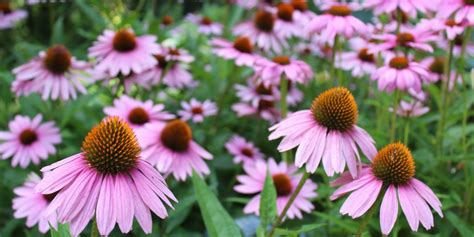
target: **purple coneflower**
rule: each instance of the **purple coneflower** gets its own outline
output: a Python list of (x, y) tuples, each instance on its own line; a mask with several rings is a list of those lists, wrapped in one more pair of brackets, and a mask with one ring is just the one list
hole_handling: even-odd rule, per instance
[(254, 54), (254, 49), (253, 44), (248, 37), (243, 36), (235, 39), (234, 43), (218, 38), (214, 39), (210, 42), (213, 47), (213, 52), (218, 56), (228, 60), (234, 60), (237, 66), (247, 66), (252, 67), (257, 59), (260, 57)]
[(144, 125), (144, 128), (137, 131), (137, 135), (143, 150), (142, 155), (147, 161), (156, 166), (160, 172), (168, 173), (172, 173), (175, 178), (180, 181), (185, 181), (187, 177), (192, 175), (193, 170), (199, 174), (209, 174), (210, 171), (205, 161), (213, 158), (213, 156), (198, 144), (192, 140), (192, 131), (188, 124), (180, 120), (174, 120), (167, 123), (156, 122)]
[(198, 26), (198, 32), (199, 32), (206, 35), (221, 35), (223, 30), (223, 25), (219, 23), (213, 21), (210, 17), (206, 16), (198, 16), (193, 14), (189, 14), (186, 18), (190, 21)]
[(89, 57), (96, 58), (96, 70), (104, 73), (111, 77), (116, 77), (120, 75), (126, 76), (132, 73), (138, 74), (156, 65), (158, 61), (152, 56), (157, 53), (158, 53), (159, 49), (155, 36), (151, 35), (136, 36), (132, 30), (128, 29), (122, 29), (115, 32), (110, 30), (105, 30), (103, 33), (89, 50)]
[(154, 104), (150, 99), (144, 102), (137, 100), (125, 95), (121, 96), (121, 97), (114, 100), (114, 107), (104, 107), (104, 113), (109, 116), (117, 116), (121, 118), (129, 124), (134, 129), (142, 127), (146, 124), (152, 122), (161, 121), (165, 121), (170, 120), (175, 118), (174, 115), (164, 111), (164, 104)]
[[(416, 117), (420, 116), (429, 112), (429, 107), (423, 106), (423, 104), (419, 101), (414, 101), (410, 102), (403, 100), (401, 100), (396, 112), (398, 116), (405, 117)], [(388, 111), (393, 112), (393, 108), (390, 107)]]
[(263, 99), (260, 99), (257, 105), (251, 103), (241, 102), (232, 105), (232, 110), (236, 112), (238, 117), (254, 117), (258, 118), (263, 119), (273, 124), (278, 121), (281, 117), (279, 110), (275, 107), (276, 105), (275, 101), (271, 101)]
[(252, 143), (237, 135), (233, 135), (230, 139), (225, 145), (225, 146), (228, 151), (233, 157), (233, 162), (236, 164), (242, 163), (245, 164), (249, 162), (255, 162), (256, 160), (260, 160), (264, 158), (264, 156), (256, 146)]
[(192, 98), (189, 102), (183, 101), (181, 102), (182, 110), (178, 111), (178, 115), (179, 115), (181, 120), (186, 121), (191, 120), (195, 123), (199, 123), (203, 122), (205, 117), (212, 116), (217, 114), (218, 109), (215, 103), (209, 100), (204, 100), (206, 101), (202, 102), (199, 101), (194, 98)]
[(0, 1), (0, 30), (2, 29), (6, 29), (14, 27), (16, 23), (22, 20), (27, 17), (28, 13), (24, 10), (17, 10), (13, 9), (8, 1), (4, 2), (3, 0), (1, 3)]
[(91, 66), (86, 62), (76, 60), (64, 46), (60, 45), (56, 45), (49, 48), (46, 52), (41, 51), (38, 57), (34, 58), (29, 62), (12, 70), (16, 77), (12, 85), (12, 89), (17, 96), (26, 95), (33, 93), (41, 93), (43, 101), (49, 98), (55, 100), (59, 98), (62, 100), (77, 99), (77, 91), (85, 95), (86, 89), (83, 84), (93, 82), (98, 75), (91, 70)]
[(377, 70), (376, 57), (375, 53), (370, 53), (369, 48), (373, 45), (368, 42), (360, 38), (354, 38), (349, 41), (352, 51), (344, 52), (337, 55), (336, 66), (345, 70), (351, 71), (353, 77), (361, 77), (365, 75), (370, 75)]
[(460, 23), (464, 21), (468, 21), (470, 24), (474, 24), (474, 1), (472, 0), (442, 0), (444, 1), (440, 1), (440, 3), (437, 9), (438, 9), (438, 15), (444, 18), (447, 18), (454, 13), (454, 18), (457, 23)]
[(421, 27), (411, 29), (402, 29), (399, 33), (395, 34), (391, 34), (375, 35), (372, 37), (376, 40), (381, 42), (373, 47), (371, 50), (372, 53), (383, 52), (393, 49), (397, 47), (401, 47), (405, 49), (414, 49), (429, 52), (433, 52), (433, 47), (428, 43), (436, 41), (440, 38), (436, 35), (426, 29), (421, 29)]
[(297, 22), (295, 16), (294, 12), (295, 12), (293, 5), (288, 3), (279, 3), (276, 7), (275, 31), (284, 39), (294, 37), (301, 37), (303, 36), (301, 28), (301, 23)]
[(54, 163), (41, 169), (44, 174), (43, 178), (36, 187), (37, 191), (45, 195), (57, 194), (47, 209), (47, 214), (57, 212), (59, 223), (69, 223), (72, 235), (78, 236), (94, 216), (100, 235), (109, 235), (117, 222), (121, 233), (127, 233), (131, 231), (134, 217), (146, 234), (150, 234), (152, 230), (152, 218), (150, 210), (154, 212), (160, 218), (166, 218), (168, 214), (163, 202), (172, 208), (170, 200), (177, 201), (163, 178), (148, 162), (141, 159), (141, 150), (136, 137), (133, 131), (126, 122), (117, 117), (110, 117), (105, 119), (90, 131), (82, 143), (82, 152)]
[[(247, 204), (244, 209), (244, 213), (249, 214), (253, 213), (259, 215), (261, 193), (263, 189), (267, 173), (267, 169), (272, 178), (277, 194), (276, 205), (278, 214), (282, 213), (285, 206), (288, 202), (291, 196), (295, 190), (301, 178), (302, 174), (296, 174), (297, 169), (294, 165), (289, 165), (284, 162), (277, 164), (274, 159), (269, 159), (268, 162), (262, 160), (258, 160), (245, 164), (244, 167), (246, 174), (237, 176), (237, 179), (240, 183), (234, 187), (234, 191), (245, 194), (256, 194)], [(286, 217), (290, 219), (298, 218), (303, 219), (302, 212), (310, 213), (314, 208), (313, 204), (309, 200), (318, 196), (317, 195), (316, 191), (317, 185), (310, 180), (306, 180), (291, 206), (286, 213)]]
[(397, 56), (399, 57), (394, 57), (388, 60), (385, 65), (377, 70), (372, 76), (372, 80), (378, 81), (378, 89), (382, 91), (391, 92), (396, 89), (406, 91), (412, 88), (417, 91), (421, 91), (422, 82), (429, 83), (428, 77), (428, 73), (427, 69), (420, 64), (416, 62), (412, 61), (408, 58), (403, 56)]
[(234, 86), (237, 91), (237, 95), (240, 100), (244, 102), (251, 102), (252, 105), (257, 106), (261, 100), (272, 101), (278, 101), (278, 92), (279, 94), (278, 88), (274, 85), (270, 85), (266, 86), (263, 82), (257, 82), (257, 80), (249, 79), (246, 86), (244, 85), (240, 85), (238, 84)]
[(40, 182), (41, 178), (34, 173), (30, 173), (27, 179), (23, 185), (14, 189), (13, 191), (16, 196), (12, 201), (13, 205), (12, 206), (14, 211), (13, 215), (16, 219), (25, 218), (26, 216), (26, 226), (31, 228), (37, 224), (40, 232), (45, 233), (50, 229), (50, 225), (55, 229), (57, 229), (57, 216), (55, 212), (49, 215), (46, 214), (47, 207), (54, 198), (56, 193), (44, 195), (35, 191), (36, 185)]
[(423, 12), (421, 13), (426, 13), (430, 10), (434, 10), (436, 6), (431, 1), (427, 0), (365, 0), (364, 7), (373, 9), (376, 15), (384, 14), (391, 14), (398, 9), (406, 13), (411, 16), (416, 16), (418, 11)]
[(415, 173), (415, 162), (408, 148), (404, 145), (400, 143), (394, 143), (388, 145), (380, 150), (374, 159), (370, 167), (364, 168), (360, 177), (343, 185), (330, 196), (331, 200), (335, 200), (346, 194), (352, 192), (341, 207), (340, 212), (348, 215), (354, 218), (358, 218), (368, 211), (374, 204), (379, 195), (384, 195), (380, 207), (380, 223), (382, 234), (387, 235), (391, 232), (398, 217), (398, 209), (399, 203), (410, 227), (413, 231), (417, 231), (420, 222), (427, 230), (434, 226), (433, 215), (429, 207), (430, 205), (442, 218), (441, 203), (431, 189), (426, 185), (414, 177)]
[(279, 85), (282, 76), (285, 76), (285, 79), (294, 83), (298, 83), (305, 84), (312, 79), (314, 74), (311, 68), (308, 64), (303, 61), (291, 58), (287, 56), (278, 56), (270, 60), (265, 58), (261, 58), (255, 62), (254, 68), (255, 72), (254, 78), (260, 79), (264, 84), (266, 86), (275, 85)]
[(17, 115), (13, 120), (9, 122), (9, 127), (10, 131), (0, 131), (0, 140), (4, 140), (0, 145), (0, 154), (2, 154), (2, 158), (5, 159), (12, 157), (12, 166), (15, 167), (19, 164), (21, 168), (26, 168), (31, 162), (37, 165), (39, 164), (41, 160), (46, 160), (50, 154), (56, 154), (56, 148), (53, 146), (61, 143), (61, 137), (58, 129), (53, 122), (49, 121), (42, 124), (42, 116), (38, 114), (32, 119), (25, 116)]
[(362, 150), (366, 157), (370, 160), (375, 156), (376, 152), (373, 139), (366, 131), (356, 125), (358, 114), (357, 105), (351, 92), (345, 88), (337, 87), (324, 92), (314, 99), (310, 110), (302, 110), (289, 115), (287, 118), (270, 128), (271, 133), (268, 139), (272, 140), (284, 137), (278, 147), (279, 152), (284, 152), (292, 149), (298, 146), (295, 157), (295, 166), (302, 167), (305, 163), (307, 172), (314, 173), (322, 160), (325, 171), (328, 176), (332, 176), (336, 173), (341, 173), (345, 170), (346, 162), (352, 176), (356, 178), (360, 171), (360, 158), (357, 146)]

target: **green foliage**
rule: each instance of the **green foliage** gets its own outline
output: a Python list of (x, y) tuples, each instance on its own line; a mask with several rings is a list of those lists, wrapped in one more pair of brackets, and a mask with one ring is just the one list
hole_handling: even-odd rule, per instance
[(263, 189), (261, 194), (260, 201), (260, 206), (259, 210), (260, 216), (260, 225), (257, 230), (260, 236), (265, 236), (266, 231), (267, 227), (273, 223), (276, 219), (277, 215), (276, 199), (277, 195), (275, 187), (273, 181), (272, 177), (268, 169), (267, 170), (266, 178)]

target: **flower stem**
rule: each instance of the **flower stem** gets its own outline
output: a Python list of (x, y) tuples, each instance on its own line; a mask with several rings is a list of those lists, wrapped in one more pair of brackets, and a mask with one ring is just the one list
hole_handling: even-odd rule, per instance
[(410, 121), (408, 117), (405, 122), (404, 135), (404, 144), (408, 146), (409, 139), (410, 125)]
[(364, 217), (364, 218), (360, 224), (357, 232), (355, 236), (357, 237), (361, 237), (367, 227), (370, 222), (370, 221), (377, 210), (388, 187), (389, 186), (383, 185), (380, 191), (376, 200), (372, 206), (369, 210)]
[[(468, 100), (468, 93), (464, 93), (464, 102), (466, 107), (465, 107), (463, 115), (462, 124), (462, 141), (463, 155), (467, 152), (468, 148), (467, 141), (467, 135), (466, 130), (468, 115), (469, 110), (468, 105), (469, 107)], [(459, 63), (461, 70), (464, 69), (465, 57), (466, 48), (468, 43), (471, 36), (472, 28), (468, 27), (465, 32), (465, 35), (461, 50), (460, 57), (460, 61)], [(459, 69), (454, 79), (452, 80), (457, 80), (458, 77), (460, 72), (462, 77), (462, 73)], [(464, 84), (465, 80), (463, 80)]]
[(98, 237), (100, 236), (97, 225), (97, 221), (95, 217), (94, 217), (92, 225), (91, 234), (90, 236), (93, 237)]
[(441, 158), (443, 151), (443, 146), (444, 132), (446, 120), (446, 115), (448, 96), (451, 66), (451, 63), (454, 45), (454, 40), (449, 42), (449, 48), (447, 54), (447, 58), (445, 67), (446, 79), (443, 81), (441, 98), (441, 102), (439, 110), (440, 110), (440, 120), (438, 124), (437, 134), (436, 136), (437, 158)]
[(396, 90), (394, 97), (394, 105), (393, 110), (391, 127), (390, 132), (390, 141), (392, 141), (392, 143), (395, 139), (396, 131), (396, 126), (397, 112), (399, 104), (401, 93), (399, 90)]
[(308, 178), (309, 178), (310, 174), (306, 172), (305, 171), (299, 182), (296, 188), (290, 197), (287, 203), (281, 213), (276, 220), (272, 226), (269, 232), (268, 237), (272, 237), (276, 228), (281, 224), (286, 214), (296, 198)]
[[(286, 79), (285, 75), (282, 75), (280, 81), (280, 95), (281, 117), (282, 119), (286, 118), (288, 111), (287, 99), (288, 89), (288, 82)], [(288, 164), (290, 164), (291, 160), (290, 153), (289, 151), (282, 153), (282, 159)]]
[(337, 34), (334, 39), (334, 42), (332, 52), (330, 70), (330, 79), (334, 80), (334, 86), (336, 86), (340, 83), (339, 82), (336, 77), (336, 70), (335, 66), (336, 56), (338, 48), (339, 42), (339, 37)]

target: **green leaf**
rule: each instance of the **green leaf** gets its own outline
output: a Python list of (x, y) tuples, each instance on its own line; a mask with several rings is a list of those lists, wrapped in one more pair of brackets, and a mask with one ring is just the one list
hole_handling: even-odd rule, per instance
[(273, 180), (271, 175), (267, 169), (266, 177), (263, 189), (261, 194), (259, 211), (260, 215), (260, 224), (259, 229), (263, 230), (264, 234), (268, 226), (273, 223), (277, 216), (276, 198), (277, 196), (276, 190), (274, 185)]
[(474, 236), (474, 231), (470, 226), (470, 225), (466, 223), (460, 218), (455, 214), (452, 212), (450, 211), (446, 213), (446, 217), (450, 223), (454, 226), (463, 237), (470, 237)]
[(54, 44), (64, 44), (64, 23), (63, 25), (64, 20), (63, 17), (59, 17), (55, 23), (54, 25), (53, 32), (51, 38), (51, 43)]
[(50, 229), (51, 237), (70, 237), (72, 236), (69, 231), (69, 226), (66, 224), (58, 224), (58, 228), (57, 230), (53, 230), (55, 229), (51, 227)]
[(308, 232), (319, 228), (326, 225), (325, 224), (321, 223), (319, 223), (317, 224), (311, 224), (303, 225), (299, 228), (295, 230), (283, 229), (279, 228), (275, 229), (275, 233), (276, 235), (291, 236), (298, 236), (298, 234)]
[(356, 224), (352, 222), (353, 223), (348, 222), (338, 218), (337, 216), (324, 213), (320, 212), (314, 212), (315, 215), (319, 217), (329, 221), (333, 224), (334, 224), (351, 233), (356, 233), (358, 228)]
[(231, 217), (223, 207), (215, 195), (211, 191), (207, 185), (197, 173), (193, 172), (192, 179), (193, 184), (196, 198), (198, 202), (205, 225), (210, 237), (226, 236), (227, 237), (242, 236), (239, 229)]

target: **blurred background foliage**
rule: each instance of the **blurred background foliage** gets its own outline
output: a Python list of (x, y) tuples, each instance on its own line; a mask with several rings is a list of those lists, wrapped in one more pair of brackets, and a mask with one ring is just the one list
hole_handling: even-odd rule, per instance
[[(9, 160), (0, 161), (0, 236), (42, 236), (36, 228), (30, 229), (26, 228), (24, 219), (18, 220), (13, 218), (11, 203), (14, 188), (22, 184), (29, 172), (39, 172), (40, 167), (79, 152), (82, 140), (89, 130), (104, 117), (103, 107), (110, 105), (123, 91), (114, 92), (111, 88), (96, 84), (89, 87), (88, 94), (67, 102), (41, 100), (38, 95), (16, 98), (9, 89), (13, 80), (12, 69), (26, 62), (53, 44), (64, 44), (76, 58), (87, 60), (87, 49), (104, 29), (133, 28), (137, 34), (156, 34), (159, 41), (185, 48), (197, 58), (190, 68), (194, 78), (200, 82), (199, 88), (180, 91), (159, 87), (149, 92), (135, 87), (131, 93), (133, 97), (165, 104), (168, 111), (175, 112), (179, 109), (179, 101), (193, 97), (217, 101), (221, 107), (218, 116), (208, 118), (204, 124), (192, 125), (194, 139), (214, 155), (215, 159), (209, 162), (212, 172), (207, 178), (208, 184), (245, 234), (251, 236), (258, 225), (258, 217), (243, 215), (242, 208), (251, 197), (238, 194), (231, 189), (236, 182), (235, 175), (242, 173), (241, 167), (232, 163), (231, 157), (224, 148), (225, 142), (234, 134), (238, 134), (252, 141), (269, 157), (281, 158), (275, 149), (277, 142), (268, 142), (268, 122), (250, 118), (238, 118), (230, 108), (232, 104), (238, 101), (230, 82), (244, 83), (253, 71), (246, 68), (236, 68), (232, 62), (225, 61), (212, 55), (207, 37), (197, 33), (195, 26), (182, 20), (186, 13), (194, 12), (208, 16), (226, 26), (224, 37), (231, 39), (231, 26), (238, 22), (252, 17), (251, 13), (224, 1), (106, 0), (81, 0), (52, 2), (26, 6), (22, 0), (13, 1), (14, 6), (27, 9), (29, 18), (14, 28), (0, 31), (0, 130), (6, 130), (10, 120), (17, 114), (33, 116), (41, 112), (46, 120), (54, 120), (60, 128), (63, 141), (58, 147), (58, 153), (38, 166), (30, 165), (28, 169), (12, 168)], [(410, 119), (410, 147), (415, 158), (418, 178), (430, 186), (442, 201), (445, 219), (435, 216), (435, 227), (429, 231), (411, 232), (406, 221), (400, 218), (391, 236), (474, 236), (474, 158), (473, 147), (474, 121), (472, 84), (466, 71), (465, 84), (453, 94), (445, 133), (444, 156), (435, 157), (434, 136), (439, 115), (440, 91), (439, 85), (429, 86), (431, 112), (419, 118)], [(311, 178), (318, 183), (319, 197), (313, 200), (316, 210), (311, 214), (305, 215), (304, 221), (287, 221), (283, 228), (298, 229), (304, 224), (325, 224), (320, 228), (308, 231), (300, 236), (349, 236), (357, 229), (358, 221), (337, 213), (342, 201), (330, 202), (328, 197), (335, 190), (328, 186), (329, 179), (320, 170)], [(392, 106), (393, 96), (372, 90), (376, 87), (366, 77), (362, 80), (352, 79), (349, 72), (341, 72), (350, 83), (359, 107), (359, 125), (367, 130), (374, 138), (379, 149), (389, 142), (389, 113), (386, 108)], [(205, 236), (205, 229), (190, 180), (180, 184), (170, 178), (167, 182), (180, 201), (165, 221), (154, 217), (153, 236)], [(291, 110), (296, 110), (309, 107), (313, 98), (332, 85), (327, 79), (327, 63), (311, 56), (301, 57), (313, 67), (317, 77), (307, 87), (301, 88), (305, 94), (305, 101)], [(182, 32), (173, 38), (168, 30), (159, 29), (163, 15), (171, 15), (174, 20), (172, 27), (180, 26)], [(378, 221), (373, 218), (371, 232), (366, 236), (379, 236)], [(409, 119), (399, 119), (398, 135), (403, 134), (403, 126)], [(133, 232), (125, 236), (144, 236), (140, 228), (134, 228)], [(369, 12), (358, 12), (358, 16), (365, 20), (371, 20)], [(465, 69), (473, 67), (473, 59), (469, 58)], [(463, 126), (462, 119), (466, 112), (468, 119)], [(116, 229), (111, 236), (122, 236)], [(87, 227), (84, 236), (89, 235)], [(435, 53), (443, 55), (443, 50)]]

